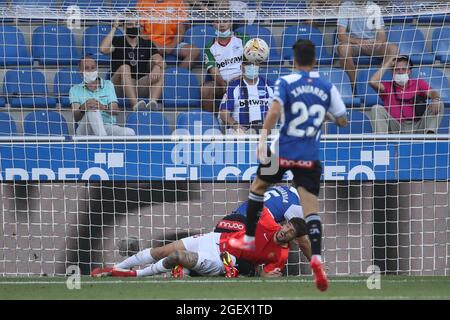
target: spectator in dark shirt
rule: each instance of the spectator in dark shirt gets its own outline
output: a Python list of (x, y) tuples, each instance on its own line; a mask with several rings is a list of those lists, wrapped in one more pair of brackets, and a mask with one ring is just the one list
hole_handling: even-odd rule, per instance
[[(157, 107), (157, 100), (161, 97), (163, 85), (164, 73), (164, 61), (156, 46), (150, 41), (140, 37), (140, 25), (138, 21), (129, 20), (124, 23), (125, 29), (125, 36), (114, 36), (119, 24), (118, 21), (114, 23), (110, 32), (104, 39), (100, 46), (100, 51), (105, 54), (112, 54), (111, 75), (111, 80), (115, 86), (119, 96), (128, 98), (129, 101), (134, 110), (145, 109), (151, 109)], [(148, 97), (151, 101), (146, 105), (144, 101), (139, 101), (139, 97)]]

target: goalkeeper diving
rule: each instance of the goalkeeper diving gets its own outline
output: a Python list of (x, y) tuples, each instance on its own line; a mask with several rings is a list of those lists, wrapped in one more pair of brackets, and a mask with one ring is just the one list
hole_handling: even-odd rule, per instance
[[(258, 274), (263, 277), (280, 277), (288, 259), (290, 241), (296, 240), (305, 256), (310, 260), (311, 256), (311, 249), (307, 235), (306, 224), (302, 217), (302, 212), (298, 196), (293, 188), (285, 187), (272, 187), (267, 192), (267, 202), (257, 226), (255, 235), (256, 243), (256, 250), (243, 250), (230, 247), (228, 243), (229, 239), (242, 237), (245, 232), (245, 216), (240, 213), (245, 212), (245, 202), (230, 215), (222, 219), (217, 225), (214, 232), (185, 238), (161, 247), (145, 249), (117, 264), (113, 267), (97, 268), (92, 271), (92, 276), (140, 277), (151, 276), (172, 271), (173, 277), (181, 277), (184, 270), (188, 269), (202, 276), (218, 276), (235, 277), (239, 274), (244, 275), (255, 275), (259, 265), (264, 264), (264, 266)], [(130, 270), (141, 265), (149, 265), (141, 270)], [(283, 226), (277, 223), (286, 220)]]

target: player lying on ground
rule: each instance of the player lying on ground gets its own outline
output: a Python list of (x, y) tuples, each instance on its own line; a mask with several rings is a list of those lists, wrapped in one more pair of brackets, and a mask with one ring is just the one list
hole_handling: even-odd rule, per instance
[[(297, 188), (301, 201), (306, 222), (313, 255), (310, 265), (314, 273), (316, 285), (319, 290), (324, 291), (328, 288), (328, 281), (322, 265), (321, 252), (322, 229), (321, 220), (318, 214), (318, 199), (322, 169), (320, 158), (320, 143), (321, 127), (328, 111), (335, 119), (338, 126), (347, 126), (346, 109), (341, 96), (336, 87), (326, 80), (321, 78), (319, 73), (313, 70), (316, 63), (316, 53), (315, 46), (310, 40), (299, 40), (294, 45), (294, 63), (296, 71), (292, 74), (280, 77), (275, 83), (274, 98), (264, 122), (258, 147), (258, 157), (261, 162), (257, 171), (257, 175), (250, 188), (247, 212), (246, 233), (241, 239), (233, 239), (229, 244), (235, 247), (251, 249), (254, 245), (254, 235), (259, 213), (263, 209), (264, 193), (269, 186), (280, 181), (286, 171), (291, 170), (293, 175), (293, 184)], [(272, 144), (270, 153), (267, 149), (267, 137), (282, 115), (283, 121), (279, 136)]]
[[(230, 239), (243, 237), (245, 231), (226, 233), (211, 232), (204, 235), (198, 235), (182, 239), (162, 247), (145, 249), (130, 257), (111, 268), (97, 268), (90, 272), (92, 276), (142, 277), (155, 275), (171, 271), (177, 265), (193, 271), (203, 276), (212, 276), (225, 274), (228, 268), (233, 269), (237, 258), (257, 264), (266, 264), (260, 276), (276, 277), (282, 275), (281, 271), (285, 266), (289, 251), (289, 242), (300, 236), (306, 235), (306, 228), (305, 223), (302, 219), (294, 218), (282, 226), (276, 223), (271, 214), (266, 209), (257, 225), (255, 236), (256, 250), (243, 250), (231, 248), (228, 243)], [(228, 266), (222, 261), (222, 255), (225, 251), (231, 254), (227, 262)], [(151, 264), (142, 270), (128, 270), (132, 267)]]

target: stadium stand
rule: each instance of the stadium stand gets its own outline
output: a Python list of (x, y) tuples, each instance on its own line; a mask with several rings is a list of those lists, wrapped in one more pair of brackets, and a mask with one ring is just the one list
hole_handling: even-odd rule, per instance
[(132, 8), (136, 7), (137, 0), (111, 0), (111, 8), (115, 10), (120, 10)]
[[(364, 106), (366, 107), (370, 107), (376, 104), (380, 104), (383, 105), (383, 101), (380, 98), (378, 94), (368, 83), (370, 79), (377, 70), (376, 68), (372, 68), (368, 69), (359, 69), (357, 73), (356, 95), (361, 99)], [(393, 72), (389, 71), (384, 74), (382, 79), (387, 81), (392, 80), (392, 73)]]
[(293, 60), (292, 45), (299, 39), (308, 39), (312, 41), (316, 46), (318, 61), (318, 65), (329, 65), (333, 63), (333, 57), (327, 52), (326, 47), (324, 43), (324, 38), (322, 33), (319, 29), (306, 25), (299, 25), (297, 26), (290, 26), (285, 29), (282, 36), (282, 54), (284, 58), (289, 61)]
[(80, 53), (77, 51), (75, 38), (71, 31), (66, 26), (60, 25), (47, 25), (43, 26), (40, 26), (34, 30), (32, 37), (32, 54), (34, 59), (38, 60), (40, 64), (47, 65), (69, 65), (78, 63), (81, 57)]
[(183, 68), (178, 68), (170, 67), (165, 70), (164, 87), (162, 98), (165, 107), (170, 108), (200, 108), (200, 85), (196, 75), (192, 73), (188, 70)]
[(438, 130), (437, 134), (450, 134), (450, 109), (447, 108), (444, 113), (440, 127)]
[(28, 107), (41, 108), (56, 107), (56, 98), (49, 96), (46, 81), (43, 73), (38, 70), (32, 69), (17, 69), (15, 70), (8, 70), (5, 74), (3, 81), (3, 91), (7, 98), (8, 103), (14, 108)]
[(54, 111), (35, 111), (30, 113), (25, 117), (24, 122), (24, 134), (27, 135), (41, 136), (54, 135), (68, 135), (69, 133), (67, 123), (63, 116), (59, 113)]
[(432, 36), (432, 50), (435, 54), (435, 60), (439, 60), (442, 64), (450, 64), (450, 27), (446, 27), (438, 28), (434, 29)]
[(183, 42), (189, 43), (202, 50), (201, 58), (203, 58), (203, 51), (206, 46), (212, 42), (215, 38), (215, 30), (213, 26), (204, 24), (206, 25), (195, 25), (186, 30), (184, 37)]
[(280, 76), (289, 74), (291, 72), (290, 69), (286, 68), (268, 67), (270, 68), (261, 69), (260, 71), (260, 75), (264, 76), (268, 82), (269, 84), (273, 86), (276, 81)]
[[(89, 27), (84, 30), (83, 43), (84, 53), (87, 54), (92, 55), (98, 64), (109, 64), (111, 61), (111, 55), (102, 54), (99, 50), (100, 44), (105, 36), (111, 31), (111, 26), (107, 25), (99, 25), (97, 26), (93, 26)], [(119, 29), (116, 29), (115, 36), (122, 36), (123, 32)]]
[(361, 99), (353, 96), (352, 89), (350, 81), (346, 72), (341, 69), (337, 68), (319, 68), (318, 70), (321, 76), (325, 78), (333, 84), (335, 85), (338, 90), (341, 94), (344, 101), (347, 107), (353, 107), (351, 106), (359, 107), (361, 103)]
[[(369, 56), (362, 54), (362, 55), (354, 57), (354, 63), (357, 65), (368, 65), (373, 66), (381, 64), (383, 60), (382, 57), (374, 56)], [(337, 50), (334, 50), (334, 49), (338, 43), (337, 30), (335, 30), (333, 34), (333, 43), (334, 57), (337, 58), (339, 57)]]
[(13, 26), (4, 25), (0, 25), (0, 64), (3, 66), (31, 65), (33, 61), (28, 51), (23, 33), (20, 30)]
[(444, 73), (438, 69), (424, 66), (422, 66), (413, 69), (411, 77), (415, 78), (419, 78), (423, 79), (428, 82), (428, 83), (432, 88), (437, 90), (440, 94), (442, 100), (445, 106), (446, 107), (450, 107), (450, 92), (449, 83), (448, 79)]
[(17, 127), (15, 122), (13, 118), (6, 112), (0, 112), (0, 136), (8, 136), (17, 135)]
[(235, 32), (246, 35), (250, 38), (255, 38), (257, 37), (262, 39), (268, 44), (270, 49), (269, 54), (268, 63), (280, 63), (282, 59), (280, 54), (277, 49), (278, 47), (276, 43), (275, 39), (271, 32), (271, 30), (265, 27), (257, 25), (246, 25), (236, 29)]
[(372, 127), (369, 118), (362, 112), (355, 110), (349, 110), (347, 116), (350, 124), (346, 127), (342, 128), (331, 122), (328, 123), (327, 130), (327, 134), (359, 134), (368, 133), (368, 134), (372, 133)]
[[(32, 3), (34, 5), (44, 7), (56, 7), (59, 5), (59, 1), (57, 0), (33, 0)], [(21, 5), (30, 5), (30, 1), (28, 0), (11, 0), (11, 4), (14, 5), (20, 6)]]
[(76, 5), (81, 9), (85, 9), (90, 10), (95, 9), (99, 9), (110, 6), (109, 5), (109, 1), (105, 0), (64, 0), (63, 3), (63, 8), (66, 8), (70, 6)]
[(220, 127), (216, 117), (215, 117), (213, 113), (199, 110), (191, 110), (193, 111), (179, 113), (176, 122), (176, 130), (184, 129), (192, 135), (196, 134), (215, 133), (219, 133), (218, 131)]
[(170, 127), (167, 119), (163, 113), (159, 112), (149, 111), (150, 112), (137, 111), (129, 114), (126, 121), (126, 126), (133, 129), (137, 135), (170, 135), (172, 131)]
[(63, 68), (56, 73), (54, 79), (54, 94), (58, 99), (58, 101), (61, 105), (61, 107), (70, 107), (70, 101), (68, 95), (71, 87), (76, 84), (82, 83), (83, 81), (82, 75), (80, 73), (78, 69)]

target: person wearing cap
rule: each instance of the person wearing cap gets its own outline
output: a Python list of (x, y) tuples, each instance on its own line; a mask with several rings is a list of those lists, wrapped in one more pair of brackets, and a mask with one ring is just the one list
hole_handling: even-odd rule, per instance
[(244, 59), (242, 66), (242, 76), (239, 78), (230, 82), (219, 108), (219, 119), (223, 121), (227, 129), (227, 133), (256, 133), (261, 128), (270, 103), (273, 98), (273, 90), (267, 80), (259, 74), (259, 65), (250, 63)]
[[(425, 80), (421, 79), (411, 79), (411, 70), (413, 65), (408, 56), (399, 56), (388, 59), (376, 73), (370, 79), (369, 83), (379, 94), (385, 106), (375, 105), (372, 107), (370, 115), (375, 133), (436, 133), (442, 119), (443, 105), (441, 101), (439, 93), (431, 88)], [(381, 81), (383, 76), (387, 70), (392, 70), (393, 80), (389, 81)]]

